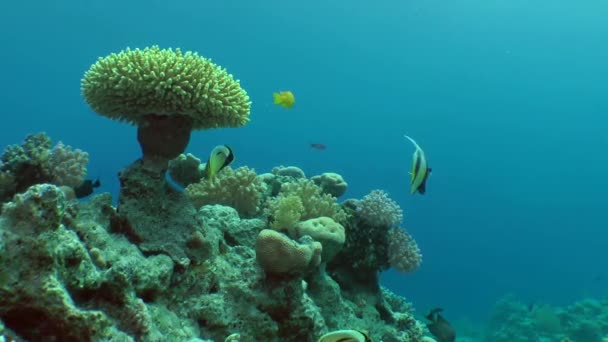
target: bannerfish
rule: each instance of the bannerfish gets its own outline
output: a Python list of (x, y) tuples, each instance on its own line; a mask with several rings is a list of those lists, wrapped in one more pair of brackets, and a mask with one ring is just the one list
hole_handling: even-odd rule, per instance
[(429, 314), (425, 317), (431, 322), (426, 324), (429, 331), (437, 340), (437, 342), (454, 342), (456, 338), (456, 335), (454, 330), (451, 326), (448, 321), (444, 319), (440, 313), (444, 310), (440, 308), (435, 308), (429, 312)]
[(323, 144), (319, 143), (311, 143), (310, 146), (311, 148), (319, 150), (326, 150), (327, 146)]
[(221, 170), (232, 163), (234, 159), (234, 155), (231, 148), (226, 145), (217, 145), (211, 152), (208, 159), (203, 172), (204, 176), (209, 179), (213, 179), (217, 174)]
[(285, 108), (289, 109), (293, 107), (295, 103), (295, 98), (294, 94), (290, 91), (280, 91), (282, 92), (277, 92), (273, 93), (273, 101), (275, 105), (279, 105)]
[(73, 188), (76, 198), (80, 199), (81, 198), (91, 195), (94, 191), (94, 189), (100, 187), (101, 184), (99, 178), (94, 181), (90, 179), (88, 179), (84, 181), (78, 186)]
[(417, 192), (421, 194), (425, 194), (426, 190), (426, 183), (429, 175), (431, 174), (432, 170), (429, 166), (424, 152), (416, 142), (410, 137), (404, 134), (404, 137), (411, 141), (414, 145), (415, 149), (413, 156), (412, 168), (410, 174), (411, 177), (410, 182), (410, 193), (413, 194)]
[(371, 342), (371, 339), (367, 331), (353, 330), (336, 330), (338, 331), (333, 331), (326, 334), (322, 336), (318, 339), (318, 342)]

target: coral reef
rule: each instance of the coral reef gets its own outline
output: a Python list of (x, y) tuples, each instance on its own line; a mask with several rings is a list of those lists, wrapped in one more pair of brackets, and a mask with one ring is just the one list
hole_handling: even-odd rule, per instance
[(81, 91), (90, 107), (100, 115), (137, 125), (142, 156), (119, 173), (120, 189), (116, 208), (109, 194), (101, 194), (82, 201), (74, 199), (73, 188), (84, 178), (88, 154), (59, 143), (52, 150), (50, 139), (43, 134), (28, 136), (22, 146), (8, 146), (0, 163), (0, 194), (5, 202), (0, 215), (0, 338), (34, 341), (184, 341), (225, 340), (298, 342), (314, 341), (329, 331), (345, 329), (366, 329), (374, 340), (422, 342), (425, 327), (414, 318), (411, 306), (379, 285), (378, 273), (392, 265), (407, 272), (417, 266), (418, 245), (405, 231), (394, 231), (402, 218), (402, 210), (383, 193), (376, 192), (360, 201), (354, 200), (338, 203), (336, 198), (344, 194), (348, 185), (340, 175), (327, 173), (308, 179), (298, 167), (278, 167), (260, 177), (249, 167), (225, 168), (214, 179), (203, 179), (200, 160), (194, 155), (182, 155), (193, 129), (244, 126), (249, 120), (250, 100), (238, 81), (220, 67), (194, 53), (155, 47), (124, 51), (101, 58), (84, 74)]
[[(398, 270), (410, 272), (420, 265), (421, 255), (416, 242), (407, 233), (396, 230), (396, 225), (400, 223), (403, 217), (402, 209), (382, 190), (373, 190), (361, 200), (351, 199), (345, 201), (342, 206), (348, 218), (344, 225), (347, 234), (344, 246), (341, 250), (328, 264), (328, 271), (346, 292), (359, 293), (366, 293), (371, 296), (379, 297), (378, 274), (394, 265)], [(400, 238), (396, 241), (391, 241), (395, 236)]]
[(555, 341), (591, 342), (603, 342), (603, 338), (608, 337), (608, 298), (601, 300), (586, 299), (564, 307), (556, 307), (548, 305), (530, 305), (519, 300), (514, 296), (510, 295), (503, 298), (496, 303), (489, 323), (484, 341), (500, 342)]
[(192, 260), (207, 257), (199, 248), (190, 248), (188, 243), (196, 233), (205, 234), (203, 223), (196, 215), (197, 211), (189, 200), (180, 193), (176, 193), (167, 187), (162, 172), (148, 168), (141, 162), (137, 162), (120, 172), (119, 176), (121, 187), (118, 200), (117, 215), (112, 224), (112, 230), (125, 234), (133, 242), (137, 243), (144, 253), (163, 253), (169, 255), (180, 266), (188, 266)]
[(16, 193), (22, 192), (32, 185), (43, 183), (51, 183), (59, 186), (76, 187), (83, 182), (87, 172), (88, 153), (64, 144), (60, 140), (53, 148), (51, 140), (45, 133), (27, 135), (23, 144), (19, 145), (9, 145), (3, 152), (0, 164), (0, 203), (9, 199)]
[[(237, 332), (243, 341), (314, 341), (328, 331), (347, 328), (366, 328), (374, 338), (389, 341), (422, 341), (424, 326), (414, 319), (411, 305), (377, 284), (373, 293), (345, 291), (321, 265), (343, 253), (341, 249), (357, 219), (345, 216), (346, 227), (329, 217), (321, 216), (297, 222), (291, 230), (273, 231), (264, 217), (242, 218), (234, 207), (219, 205), (204, 205), (197, 211), (186, 195), (170, 190), (163, 182), (163, 176), (135, 163), (120, 174), (122, 190), (118, 208), (113, 208), (110, 194), (101, 194), (83, 202), (69, 200), (61, 189), (51, 184), (34, 185), (5, 204), (0, 219), (0, 297), (9, 299), (0, 303), (0, 318), (5, 336), (32, 341), (58, 340), (67, 341), (117, 340), (122, 341), (201, 341), (205, 339), (220, 341)], [(152, 209), (155, 214), (143, 217), (136, 214)], [(294, 186), (307, 188), (311, 184), (295, 181)], [(325, 197), (315, 190), (320, 202)]]

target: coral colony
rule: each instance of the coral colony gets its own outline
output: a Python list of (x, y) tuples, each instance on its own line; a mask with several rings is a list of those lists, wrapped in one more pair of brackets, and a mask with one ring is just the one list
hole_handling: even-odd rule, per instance
[(73, 189), (85, 179), (88, 154), (59, 142), (53, 148), (46, 134), (29, 135), (22, 144), (6, 147), (0, 167), (0, 196), (3, 202), (0, 219), (0, 334), (5, 341), (315, 341), (327, 332), (350, 329), (365, 330), (373, 340), (422, 342), (425, 326), (414, 318), (411, 304), (379, 285), (378, 274), (391, 266), (407, 273), (420, 265), (421, 255), (414, 239), (401, 227), (402, 209), (382, 191), (375, 191), (361, 200), (351, 199), (338, 203), (349, 187), (340, 175), (329, 172), (308, 178), (298, 167), (277, 167), (269, 173), (258, 174), (250, 167), (224, 168), (212, 180), (203, 174), (204, 163), (195, 156), (183, 154), (193, 130), (244, 126), (248, 122), (251, 103), (247, 94), (228, 71), (195, 53), (156, 47), (127, 50), (101, 58), (86, 72), (82, 82), (82, 94), (93, 111), (108, 118), (136, 125), (142, 156), (119, 172), (120, 190), (115, 207), (108, 192), (76, 200)]

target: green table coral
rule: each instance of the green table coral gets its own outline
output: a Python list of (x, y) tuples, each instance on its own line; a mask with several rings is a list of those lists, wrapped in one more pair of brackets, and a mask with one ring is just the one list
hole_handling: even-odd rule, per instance
[(182, 153), (189, 141), (191, 129), (202, 129), (243, 126), (248, 122), (251, 104), (249, 97), (238, 81), (223, 68), (194, 52), (183, 53), (180, 49), (160, 49), (157, 45), (143, 49), (127, 49), (100, 59), (86, 72), (81, 84), (82, 93), (86, 101), (94, 111), (109, 118), (138, 125), (138, 138), (145, 158), (170, 160)]

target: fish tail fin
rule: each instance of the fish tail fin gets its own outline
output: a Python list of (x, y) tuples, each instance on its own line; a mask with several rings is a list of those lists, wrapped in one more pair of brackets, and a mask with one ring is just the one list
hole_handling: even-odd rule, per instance
[(274, 94), (273, 92), (273, 100), (274, 104), (279, 104), (283, 101), (281, 99), (280, 93), (275, 92)]
[(184, 186), (183, 186), (173, 179), (171, 175), (170, 174), (169, 170), (166, 170), (165, 173), (165, 180), (168, 185), (175, 191), (180, 193), (184, 193), (186, 191), (185, 190)]

